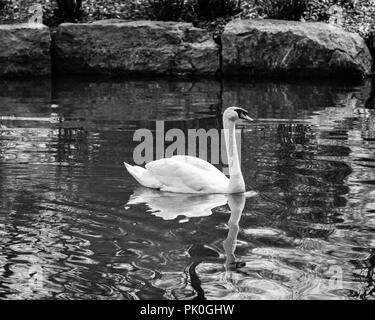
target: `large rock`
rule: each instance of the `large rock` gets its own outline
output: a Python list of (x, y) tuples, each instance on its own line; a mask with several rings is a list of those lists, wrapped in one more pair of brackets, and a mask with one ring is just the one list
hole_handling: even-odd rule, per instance
[(0, 77), (19, 76), (34, 76), (49, 75), (51, 71), (51, 65), (50, 52), (51, 38), (49, 28), (41, 24), (18, 24), (14, 25), (0, 25)]
[(222, 35), (222, 53), (223, 73), (229, 75), (280, 75), (327, 77), (345, 74), (346, 75), (363, 76), (371, 73), (372, 59), (364, 40), (357, 34), (347, 32), (334, 26), (323, 23), (307, 23), (277, 20), (236, 20), (227, 24)]
[(367, 43), (369, 47), (371, 54), (374, 60), (375, 58), (375, 33), (373, 34), (367, 39)]
[(214, 75), (220, 67), (219, 48), (207, 31), (194, 27), (188, 23), (148, 21), (128, 21), (105, 20), (87, 24), (76, 24), (66, 23), (59, 26), (53, 37), (54, 64), (59, 72), (68, 73), (128, 74), (161, 75)]

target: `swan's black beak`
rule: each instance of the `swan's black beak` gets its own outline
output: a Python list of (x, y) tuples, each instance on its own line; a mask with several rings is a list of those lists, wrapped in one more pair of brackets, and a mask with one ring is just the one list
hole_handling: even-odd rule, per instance
[(240, 108), (235, 108), (236, 113), (237, 112), (239, 119), (244, 120), (244, 122), (253, 122), (254, 120), (248, 116), (248, 112), (244, 109)]
[(247, 122), (252, 122), (255, 120), (253, 119), (246, 114), (242, 114), (240, 117), (240, 119), (241, 119)]

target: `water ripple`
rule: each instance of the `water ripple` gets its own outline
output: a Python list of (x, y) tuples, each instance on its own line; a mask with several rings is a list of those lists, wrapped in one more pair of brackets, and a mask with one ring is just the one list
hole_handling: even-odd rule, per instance
[[(52, 89), (49, 80), (0, 82), (0, 299), (345, 299), (374, 299), (375, 233), (375, 111), (369, 107), (371, 85), (367, 82), (360, 84), (257, 82), (176, 81), (160, 80), (100, 80), (70, 79), (57, 81)], [(134, 131), (141, 127), (155, 131), (155, 120), (165, 120), (166, 128), (220, 128), (222, 108), (231, 105), (244, 106), (258, 122), (243, 128), (241, 146), (242, 168), (248, 189), (258, 191), (257, 195), (247, 198), (241, 215), (235, 220), (227, 197), (204, 197), (176, 196), (142, 191), (124, 170), (123, 161), (132, 161)]]

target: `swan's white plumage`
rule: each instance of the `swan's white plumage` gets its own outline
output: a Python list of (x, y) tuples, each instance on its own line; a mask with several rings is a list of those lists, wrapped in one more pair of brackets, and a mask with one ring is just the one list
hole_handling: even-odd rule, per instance
[(146, 187), (155, 189), (159, 189), (162, 187), (161, 183), (150, 174), (146, 169), (139, 166), (132, 166), (124, 162), (126, 168), (131, 175), (142, 185)]
[(226, 193), (229, 183), (229, 179), (215, 167), (209, 163), (201, 159), (189, 156), (178, 155), (173, 157), (156, 160), (146, 164), (145, 168), (130, 165), (125, 163), (127, 169), (132, 176), (142, 185), (151, 188), (156, 188), (164, 191), (186, 193)]

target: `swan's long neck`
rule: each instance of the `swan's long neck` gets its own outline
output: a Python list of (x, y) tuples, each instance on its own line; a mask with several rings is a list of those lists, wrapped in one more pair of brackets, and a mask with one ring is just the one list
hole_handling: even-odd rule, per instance
[(245, 185), (241, 170), (241, 169), (237, 147), (236, 137), (235, 130), (235, 124), (234, 122), (224, 118), (223, 120), (224, 130), (224, 134), (226, 146), (228, 162), (229, 169), (230, 181), (228, 191), (228, 193), (236, 193), (245, 192)]

